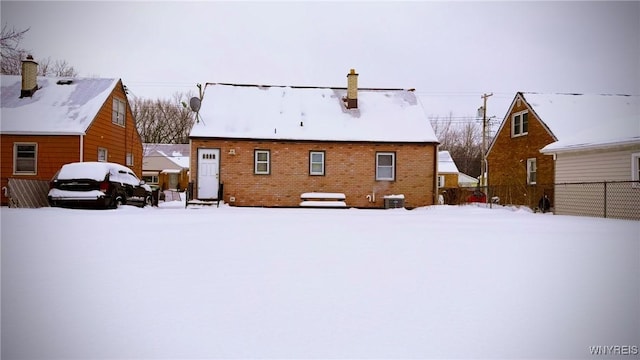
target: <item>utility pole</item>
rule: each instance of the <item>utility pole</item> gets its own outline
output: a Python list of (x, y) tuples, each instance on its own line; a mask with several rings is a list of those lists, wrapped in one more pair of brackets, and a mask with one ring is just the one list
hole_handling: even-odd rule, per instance
[[(487, 115), (487, 98), (493, 95), (493, 93), (486, 94), (486, 93), (481, 96), (483, 100), (483, 105), (480, 110), (482, 111), (483, 124), (482, 137), (482, 150), (481, 163), (481, 167), (480, 186), (486, 186), (485, 182), (486, 164), (486, 138), (487, 118), (486, 113)], [(488, 191), (486, 191), (487, 200), (488, 203)]]

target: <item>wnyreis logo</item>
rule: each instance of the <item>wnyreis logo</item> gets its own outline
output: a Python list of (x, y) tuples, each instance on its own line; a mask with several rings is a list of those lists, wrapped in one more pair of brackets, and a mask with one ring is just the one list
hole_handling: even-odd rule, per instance
[(640, 352), (640, 346), (634, 345), (611, 345), (607, 346), (601, 345), (591, 346), (589, 348), (591, 355), (614, 356), (637, 356)]

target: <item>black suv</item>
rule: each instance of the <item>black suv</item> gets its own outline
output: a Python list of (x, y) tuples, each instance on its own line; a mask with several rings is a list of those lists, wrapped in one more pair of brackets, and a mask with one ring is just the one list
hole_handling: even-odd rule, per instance
[(132, 204), (143, 207), (151, 204), (151, 188), (138, 178), (130, 168), (119, 164), (106, 162), (77, 162), (63, 165), (50, 182), (48, 197), (48, 201), (51, 206), (68, 207), (115, 208), (121, 205)]

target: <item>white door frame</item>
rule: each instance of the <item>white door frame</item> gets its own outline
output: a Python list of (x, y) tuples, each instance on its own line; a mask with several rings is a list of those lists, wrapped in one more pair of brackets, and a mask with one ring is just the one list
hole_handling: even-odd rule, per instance
[(218, 195), (219, 183), (220, 159), (220, 148), (198, 148), (197, 151), (198, 158), (197, 163), (198, 168), (197, 175), (197, 199), (217, 199)]

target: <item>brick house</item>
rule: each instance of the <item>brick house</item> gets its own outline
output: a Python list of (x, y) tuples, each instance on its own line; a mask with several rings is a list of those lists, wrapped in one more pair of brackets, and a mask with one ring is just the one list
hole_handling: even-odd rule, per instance
[[(1, 75), (1, 155), (0, 176), (2, 188), (6, 188), (10, 179), (49, 181), (64, 163), (82, 161), (108, 161), (127, 165), (140, 176), (142, 172), (142, 144), (121, 79), (89, 78), (67, 78), (37, 77), (37, 63), (30, 56), (22, 63), (22, 75)], [(1, 197), (2, 205), (8, 205), (9, 201), (3, 190)]]
[[(569, 141), (579, 133), (597, 131), (602, 123), (621, 115), (627, 116), (634, 111), (628, 96), (608, 95), (553, 94), (524, 93), (517, 92), (486, 154), (487, 162), (488, 185), (492, 196), (498, 196), (501, 203), (524, 205), (535, 208), (542, 196), (548, 195), (554, 205), (556, 175), (556, 159), (551, 154), (541, 152), (547, 145)], [(576, 180), (588, 178), (577, 176)]]
[(189, 144), (156, 144), (147, 143), (143, 144), (144, 150), (142, 170), (143, 178), (147, 183), (157, 185), (164, 190), (168, 189), (173, 190), (183, 190), (187, 188), (189, 181), (189, 156), (190, 148)]
[(198, 121), (190, 132), (191, 154), (191, 175), (194, 197), (198, 199), (216, 199), (219, 186), (223, 184), (222, 200), (232, 205), (241, 206), (295, 207), (301, 205), (301, 194), (311, 192), (345, 194), (348, 207), (384, 208), (385, 196), (404, 195), (404, 205), (409, 208), (435, 204), (436, 197), (436, 173), (437, 139), (413, 90), (395, 89), (358, 89), (357, 74), (352, 70), (347, 76), (347, 88), (241, 85), (212, 83), (206, 84)]

